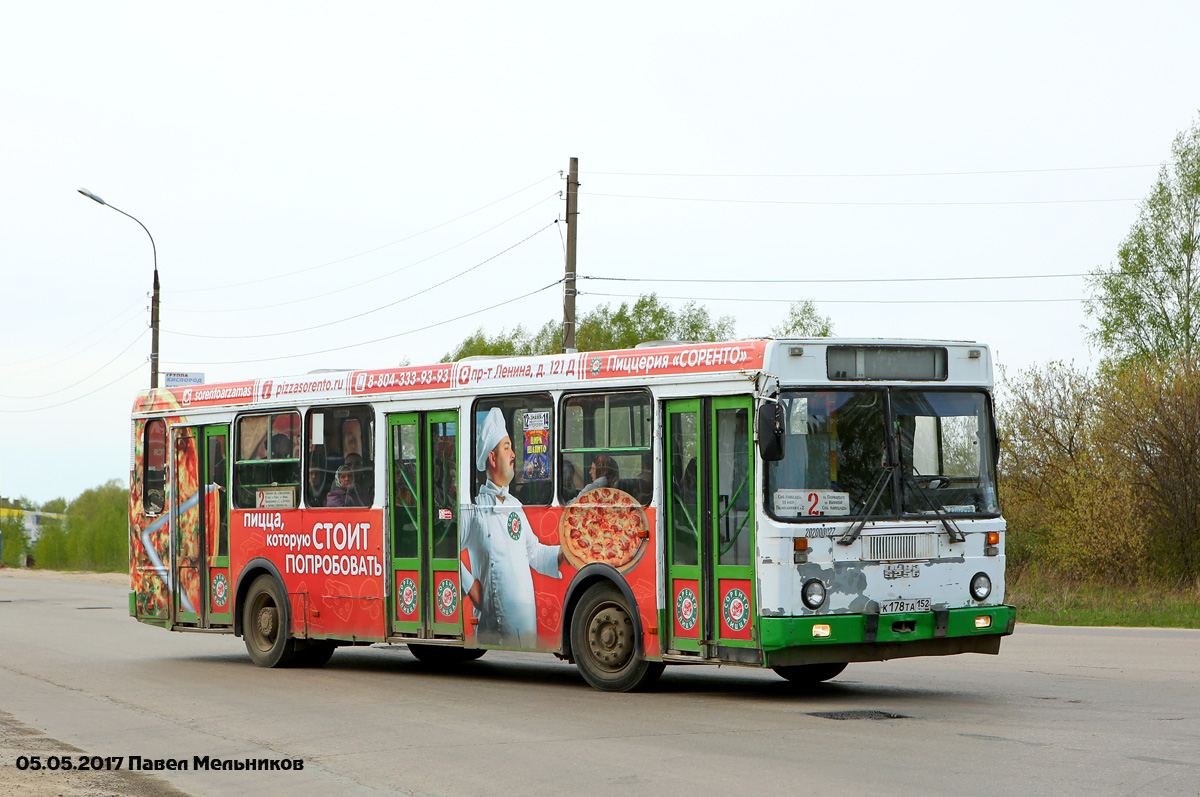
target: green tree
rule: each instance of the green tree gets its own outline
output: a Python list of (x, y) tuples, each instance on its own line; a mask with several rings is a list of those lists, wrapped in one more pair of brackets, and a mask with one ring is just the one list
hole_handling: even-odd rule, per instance
[(12, 567), (19, 567), (25, 564), (26, 553), (28, 549), (28, 539), (24, 527), (24, 519), (19, 515), (4, 515), (0, 520), (0, 565)]
[(43, 559), (41, 549), (35, 553), (39, 566), (123, 572), (128, 566), (128, 490), (115, 478), (103, 485), (85, 491), (70, 504), (63, 542), (65, 557), (57, 551)]
[(1137, 219), (1118, 251), (1115, 268), (1094, 270), (1089, 280), (1091, 295), (1086, 304), (1086, 312), (1097, 322), (1091, 335), (1111, 361), (1127, 359), (1150, 359), (1165, 360), (1177, 357), (1192, 363), (1200, 352), (1200, 264), (1196, 255), (1200, 236), (1200, 117), (1189, 130), (1179, 133), (1171, 146), (1171, 161), (1162, 167), (1148, 197), (1141, 203)]
[(59, 497), (46, 502), (41, 506), (41, 511), (57, 514), (65, 514), (67, 511), (68, 503), (64, 497)]
[(772, 334), (776, 337), (830, 337), (834, 331), (830, 317), (820, 315), (812, 301), (808, 300), (791, 303), (788, 315), (781, 324), (772, 329)]
[[(732, 339), (735, 321), (729, 316), (713, 318), (707, 308), (690, 301), (677, 310), (659, 300), (655, 293), (641, 295), (632, 305), (623, 301), (615, 310), (606, 303), (577, 318), (576, 348), (582, 351), (593, 351), (630, 348), (644, 341), (663, 340), (720, 341)], [(560, 321), (549, 320), (533, 333), (520, 326), (489, 336), (482, 327), (457, 345), (442, 361), (451, 362), (470, 356), (525, 356), (558, 353), (562, 351), (562, 330)]]

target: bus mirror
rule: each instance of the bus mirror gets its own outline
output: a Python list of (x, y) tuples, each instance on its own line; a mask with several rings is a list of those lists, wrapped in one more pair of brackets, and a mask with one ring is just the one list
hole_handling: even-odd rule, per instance
[(782, 408), (777, 401), (763, 401), (760, 405), (758, 413), (758, 440), (760, 455), (763, 461), (780, 461), (784, 457)]

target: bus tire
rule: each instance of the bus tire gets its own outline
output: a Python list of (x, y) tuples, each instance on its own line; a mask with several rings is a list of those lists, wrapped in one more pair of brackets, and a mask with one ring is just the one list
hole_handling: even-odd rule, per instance
[(243, 637), (248, 653), (255, 664), (262, 667), (286, 667), (293, 663), (296, 655), (296, 642), (286, 625), (287, 615), (284, 589), (271, 574), (264, 574), (257, 577), (248, 589), (243, 609)]
[(833, 662), (802, 665), (796, 665), (773, 667), (774, 671), (782, 677), (796, 684), (809, 685), (826, 681), (835, 677), (843, 672), (848, 664), (844, 662)]
[(636, 691), (652, 685), (663, 672), (664, 663), (647, 661), (640, 654), (634, 615), (623, 594), (612, 583), (601, 583), (593, 586), (583, 595), (573, 614), (571, 622), (571, 652), (581, 674), (590, 685), (601, 691), (621, 692)]
[(475, 660), (483, 656), (486, 651), (485, 649), (472, 649), (449, 646), (410, 643), (407, 646), (414, 657), (424, 664), (439, 665), (453, 665)]

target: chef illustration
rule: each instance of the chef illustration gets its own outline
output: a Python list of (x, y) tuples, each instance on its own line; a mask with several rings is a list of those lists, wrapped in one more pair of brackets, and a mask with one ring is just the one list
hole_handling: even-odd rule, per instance
[(537, 613), (531, 569), (555, 578), (561, 578), (560, 567), (565, 560), (560, 546), (543, 544), (536, 537), (519, 500), (508, 491), (515, 472), (515, 455), (501, 410), (493, 407), (478, 425), (476, 440), (476, 470), (486, 472), (487, 479), (480, 488), (461, 540), (461, 548), (469, 553), (470, 568), (460, 562), (461, 587), (473, 605), (474, 617), (478, 620), (477, 635), (480, 642), (526, 648), (537, 648)]

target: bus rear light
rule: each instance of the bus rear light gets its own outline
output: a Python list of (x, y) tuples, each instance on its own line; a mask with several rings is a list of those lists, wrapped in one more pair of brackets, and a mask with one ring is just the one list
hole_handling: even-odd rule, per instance
[(812, 627), (812, 636), (815, 638), (828, 638), (831, 634), (831, 627), (827, 624), (817, 624)]
[(975, 618), (975, 627), (978, 629), (988, 628), (991, 624), (991, 617), (988, 615), (980, 615)]

